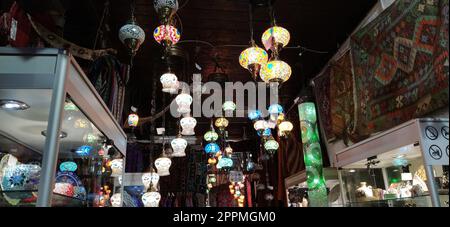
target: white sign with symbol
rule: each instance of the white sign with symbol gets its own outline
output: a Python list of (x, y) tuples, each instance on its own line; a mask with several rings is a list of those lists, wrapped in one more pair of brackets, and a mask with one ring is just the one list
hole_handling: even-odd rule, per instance
[(424, 120), (420, 122), (420, 132), (421, 140), (420, 142), (424, 157), (426, 165), (449, 165), (449, 122), (442, 120)]

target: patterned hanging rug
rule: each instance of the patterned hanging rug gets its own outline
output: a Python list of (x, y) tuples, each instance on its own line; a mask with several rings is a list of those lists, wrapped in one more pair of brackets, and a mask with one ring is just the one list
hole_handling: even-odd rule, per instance
[(354, 93), (355, 97), (355, 131), (361, 135), (366, 135), (391, 128), (411, 119), (423, 116), (448, 105), (448, 72), (448, 52), (449, 0), (398, 0), (369, 24), (355, 33), (351, 38), (351, 48), (353, 64), (355, 85)]

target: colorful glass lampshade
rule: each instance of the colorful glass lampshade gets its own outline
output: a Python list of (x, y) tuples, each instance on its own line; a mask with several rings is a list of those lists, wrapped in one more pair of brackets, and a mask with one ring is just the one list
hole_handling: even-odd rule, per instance
[(262, 134), (266, 128), (266, 121), (264, 120), (259, 120), (254, 123), (254, 128), (255, 130), (260, 132)]
[(155, 29), (153, 34), (154, 38), (159, 44), (164, 43), (164, 45), (168, 46), (176, 44), (180, 40), (181, 36), (181, 35), (177, 28), (171, 25), (161, 25)]
[(172, 157), (185, 157), (186, 155), (185, 150), (188, 144), (186, 140), (182, 138), (178, 137), (171, 141), (171, 144), (173, 151)]
[(259, 136), (268, 137), (272, 135), (272, 130), (269, 128), (267, 128), (263, 130), (261, 134), (261, 131), (257, 131), (257, 135)]
[(223, 169), (228, 170), (232, 168), (233, 167), (233, 163), (232, 159), (231, 159), (227, 157), (222, 157), (219, 161), (217, 165), (216, 164), (217, 169)]
[(225, 149), (225, 154), (229, 156), (231, 156), (233, 152), (233, 151), (232, 147), (228, 145)]
[(83, 146), (78, 147), (75, 151), (76, 154), (83, 157), (88, 156), (89, 156), (93, 148), (92, 146), (85, 145)]
[(159, 203), (161, 199), (161, 196), (159, 192), (153, 191), (152, 192), (148, 192), (143, 195), (142, 197), (142, 201), (145, 207), (159, 207)]
[(143, 29), (136, 24), (134, 20), (133, 20), (121, 27), (119, 31), (119, 40), (126, 46), (130, 53), (130, 54), (134, 56), (141, 45), (144, 42), (145, 38), (145, 33)]
[(177, 102), (178, 107), (177, 111), (182, 114), (185, 114), (190, 113), (191, 110), (190, 107), (192, 103), (193, 99), (189, 94), (181, 94), (177, 96), (175, 102), (176, 100), (176, 104)]
[(163, 176), (169, 176), (170, 174), (170, 172), (169, 171), (172, 163), (171, 159), (165, 156), (163, 152), (163, 155), (159, 158), (155, 160), (155, 166), (157, 170), (158, 175), (162, 177)]
[(150, 185), (155, 188), (158, 184), (160, 179), (160, 177), (152, 168), (151, 171), (148, 173), (144, 173), (142, 176), (142, 182), (144, 185), (147, 190), (150, 186)]
[(217, 181), (215, 174), (210, 174), (209, 173), (208, 178), (209, 183), (216, 183)]
[(182, 130), (181, 134), (183, 135), (190, 136), (195, 135), (195, 133), (194, 129), (197, 124), (197, 122), (195, 118), (191, 117), (185, 117), (180, 120), (180, 124), (182, 128)]
[(291, 122), (287, 121), (285, 121), (281, 122), (278, 126), (278, 131), (280, 136), (284, 137), (289, 135), (293, 129), (293, 124)]
[(284, 112), (282, 111), (284, 111), (282, 106), (278, 104), (273, 104), (269, 106), (268, 110), (269, 114), (279, 114)]
[(269, 140), (265, 142), (264, 147), (268, 152), (272, 154), (276, 152), (277, 150), (278, 152), (279, 145), (277, 141), (276, 141), (272, 138), (269, 139)]
[(169, 22), (172, 17), (177, 11), (179, 7), (178, 1), (176, 0), (154, 0), (154, 7), (160, 19), (161, 23), (166, 24)]
[(248, 116), (249, 119), (253, 121), (260, 119), (262, 115), (261, 111), (257, 110), (251, 110), (253, 111), (249, 111)]
[(212, 142), (217, 141), (218, 137), (219, 137), (217, 133), (216, 132), (211, 130), (212, 131), (208, 131), (206, 134), (205, 132), (204, 138), (206, 142)]
[(74, 172), (76, 171), (78, 166), (77, 165), (75, 162), (67, 161), (68, 162), (64, 162), (60, 164), (59, 168), (61, 172)]
[(208, 160), (208, 164), (213, 165), (214, 165), (218, 162), (217, 161), (215, 158), (209, 158)]
[(134, 114), (130, 114), (128, 117), (128, 125), (131, 127), (137, 127), (139, 122), (139, 117), (138, 115), (133, 113)]
[(111, 196), (110, 201), (112, 207), (121, 207), (122, 205), (122, 195), (119, 193), (115, 193), (115, 194)]
[(176, 93), (179, 87), (179, 84), (178, 79), (176, 75), (172, 73), (165, 73), (160, 77), (160, 81), (162, 85), (162, 91), (168, 93), (172, 93), (170, 94)]
[(218, 144), (214, 143), (210, 143), (206, 145), (205, 148), (205, 152), (208, 154), (215, 154), (219, 152), (220, 150), (220, 148)]
[(266, 128), (275, 129), (276, 125), (276, 122), (270, 120), (266, 120), (268, 121), (265, 121), (265, 126)]
[(286, 62), (279, 60), (273, 60), (264, 65), (261, 70), (260, 75), (261, 78), (264, 82), (269, 83), (271, 82), (280, 83), (286, 82), (290, 77), (292, 73), (292, 69), (291, 68)]
[(288, 45), (290, 40), (290, 34), (288, 30), (282, 27), (276, 26), (275, 26), (268, 29), (263, 33), (262, 38), (262, 42), (266, 50), (270, 50), (279, 52), (282, 48)]
[(111, 161), (111, 166), (112, 174), (113, 176), (117, 176), (122, 175), (123, 171), (123, 159), (115, 159)]
[(227, 126), (228, 128), (229, 122), (226, 118), (220, 117), (222, 118), (218, 118), (215, 122), (215, 126), (219, 128), (220, 130), (224, 130)]
[(241, 53), (239, 58), (239, 62), (242, 67), (250, 71), (253, 76), (255, 80), (259, 74), (261, 67), (267, 63), (268, 59), (268, 55), (266, 51), (265, 50), (254, 45), (254, 46), (248, 48)]
[(232, 101), (226, 101), (223, 105), (222, 107), (225, 112), (232, 112), (236, 110), (236, 104)]

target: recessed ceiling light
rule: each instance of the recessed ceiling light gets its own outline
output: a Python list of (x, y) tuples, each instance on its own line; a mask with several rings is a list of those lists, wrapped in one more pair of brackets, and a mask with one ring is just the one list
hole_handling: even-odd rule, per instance
[[(61, 130), (59, 137), (61, 139), (66, 138), (68, 134), (66, 132), (62, 131)], [(47, 136), (47, 131), (45, 130), (40, 133), (45, 137)]]
[(349, 172), (351, 173), (355, 173), (357, 171), (354, 169), (350, 169)]
[(29, 108), (31, 107), (27, 104), (21, 101), (13, 100), (0, 100), (0, 108), (8, 110), (25, 110)]

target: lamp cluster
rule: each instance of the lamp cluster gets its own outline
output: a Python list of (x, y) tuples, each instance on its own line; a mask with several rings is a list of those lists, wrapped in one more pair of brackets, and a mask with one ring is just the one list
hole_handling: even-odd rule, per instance
[[(291, 67), (285, 62), (279, 59), (279, 54), (281, 50), (289, 44), (291, 36), (288, 30), (275, 24), (274, 18), (272, 22), (273, 26), (266, 30), (263, 34), (261, 38), (262, 43), (265, 49), (263, 49), (257, 46), (253, 37), (253, 29), (252, 25), (250, 26), (252, 35), (249, 48), (245, 49), (240, 55), (239, 60), (240, 65), (251, 73), (254, 79), (257, 80), (258, 76), (266, 83), (282, 83), (287, 81), (290, 77), (292, 73)], [(270, 51), (270, 56), (266, 51)], [(250, 15), (251, 21), (252, 19), (252, 15)], [(250, 9), (250, 14), (252, 13)]]
[(271, 155), (275, 154), (278, 150), (279, 144), (274, 138), (272, 132), (277, 130), (279, 137), (287, 137), (293, 129), (293, 124), (285, 119), (284, 111), (282, 106), (278, 104), (273, 104), (268, 108), (269, 116), (267, 120), (262, 117), (262, 112), (259, 110), (250, 111), (248, 114), (248, 117), (253, 123), (254, 128), (261, 139), (263, 146), (266, 152)]

